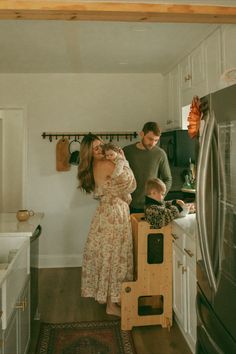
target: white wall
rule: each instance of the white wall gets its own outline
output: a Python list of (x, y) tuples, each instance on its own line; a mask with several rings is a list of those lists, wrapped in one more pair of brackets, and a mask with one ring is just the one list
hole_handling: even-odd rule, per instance
[[(0, 107), (20, 106), (26, 108), (27, 117), (28, 147), (27, 179), (25, 195), (26, 207), (38, 211), (43, 211), (45, 215), (42, 223), (43, 231), (40, 243), (40, 267), (75, 266), (80, 265), (85, 240), (88, 232), (90, 221), (96, 207), (96, 203), (91, 196), (83, 195), (77, 188), (77, 169), (74, 165), (69, 172), (57, 172), (55, 168), (55, 141), (43, 140), (41, 136), (42, 132), (125, 131), (123, 130), (139, 131), (144, 123), (150, 120), (163, 121), (166, 104), (164, 93), (162, 76), (157, 74), (19, 74), (1, 74), (0, 79)], [(126, 141), (120, 144), (125, 146), (130, 141)]]

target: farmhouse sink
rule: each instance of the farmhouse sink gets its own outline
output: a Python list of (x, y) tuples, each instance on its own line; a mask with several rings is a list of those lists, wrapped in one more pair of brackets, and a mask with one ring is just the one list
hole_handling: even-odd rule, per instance
[(0, 237), (0, 287), (2, 302), (2, 307), (0, 311), (2, 311), (2, 329), (6, 329), (9, 320), (12, 313), (17, 302), (17, 299), (25, 283), (27, 277), (30, 271), (30, 241), (28, 237), (21, 237), (18, 236), (14, 237)]

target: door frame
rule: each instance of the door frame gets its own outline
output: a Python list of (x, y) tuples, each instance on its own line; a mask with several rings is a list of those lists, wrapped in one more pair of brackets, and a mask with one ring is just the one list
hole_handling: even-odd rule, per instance
[[(14, 105), (10, 106), (6, 105), (0, 105), (0, 111), (4, 111), (15, 110), (22, 111), (23, 123), (23, 128), (22, 137), (23, 141), (22, 150), (22, 202), (21, 200), (22, 206), (23, 207), (25, 208), (27, 202), (27, 198), (26, 191), (27, 193), (28, 173), (28, 162), (27, 164), (28, 158), (28, 143), (27, 122), (27, 110), (26, 106), (20, 106)], [(2, 118), (0, 115), (0, 119), (2, 119), (3, 123), (2, 125), (4, 130), (4, 114)], [(4, 144), (4, 138), (3, 136), (2, 144)], [(0, 207), (4, 206), (4, 201), (2, 206), (1, 204)]]

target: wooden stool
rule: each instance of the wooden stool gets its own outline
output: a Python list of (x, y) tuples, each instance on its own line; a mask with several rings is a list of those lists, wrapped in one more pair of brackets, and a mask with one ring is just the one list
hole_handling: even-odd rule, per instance
[(134, 251), (134, 277), (135, 281), (123, 283), (121, 293), (121, 330), (131, 330), (133, 326), (155, 325), (160, 324), (164, 327), (170, 328), (172, 324), (172, 241), (170, 224), (160, 229), (151, 229), (149, 224), (141, 219), (145, 214), (132, 214), (131, 217)]

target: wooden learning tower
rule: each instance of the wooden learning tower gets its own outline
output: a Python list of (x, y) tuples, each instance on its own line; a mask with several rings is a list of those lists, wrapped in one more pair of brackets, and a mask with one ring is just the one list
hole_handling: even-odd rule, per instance
[(159, 324), (169, 329), (172, 325), (172, 247), (171, 226), (168, 225), (160, 229), (151, 229), (147, 222), (142, 220), (144, 214), (132, 214), (131, 217), (134, 251), (134, 281), (130, 282), (125, 282), (122, 284), (121, 297), (121, 330), (131, 330), (133, 326), (155, 325)]

